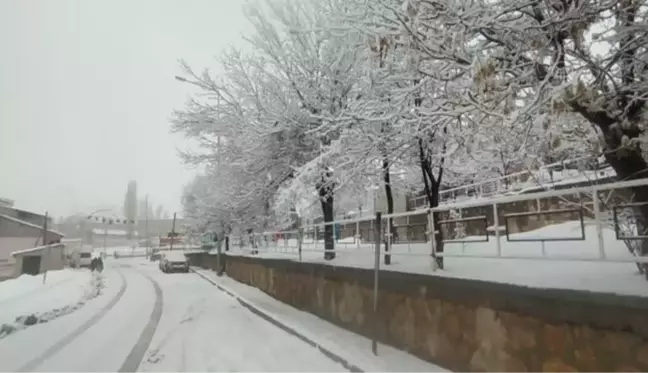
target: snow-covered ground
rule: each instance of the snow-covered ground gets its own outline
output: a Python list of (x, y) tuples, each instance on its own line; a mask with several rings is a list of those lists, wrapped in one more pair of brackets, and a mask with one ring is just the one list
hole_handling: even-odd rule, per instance
[(444, 369), (415, 357), (403, 351), (382, 344), (378, 344), (378, 356), (373, 355), (369, 339), (339, 327), (309, 313), (304, 312), (277, 300), (257, 289), (238, 282), (226, 276), (218, 277), (214, 271), (195, 269), (196, 272), (208, 278), (244, 300), (282, 324), (287, 326), (353, 364), (364, 371), (397, 372), (418, 372), (445, 371)]
[(39, 324), (0, 340), (0, 371), (118, 371), (127, 361), (142, 332), (151, 318), (152, 311), (155, 307), (157, 298), (153, 284), (148, 278), (132, 268), (124, 267), (122, 261), (108, 259), (103, 274), (105, 287), (100, 295), (74, 312), (44, 324)]
[[(165, 274), (158, 270), (156, 263), (139, 258), (112, 259), (108, 257), (102, 275), (104, 287), (99, 295), (87, 301), (75, 311), (41, 324), (34, 325), (0, 339), (0, 371), (277, 371), (345, 371), (344, 366), (328, 357), (319, 350), (251, 312), (235, 299), (221, 291), (194, 273)], [(29, 294), (22, 290), (13, 290), (5, 295), (0, 291), (6, 304), (14, 303)], [(46, 299), (49, 291), (41, 292), (32, 289), (35, 299)], [(339, 349), (354, 350), (346, 341), (336, 341)], [(315, 333), (323, 333), (322, 325), (313, 324)], [(429, 364), (418, 362), (427, 368), (419, 370), (432, 370)], [(353, 365), (367, 362), (358, 354), (359, 361)], [(398, 367), (386, 364), (369, 366)]]
[(0, 339), (21, 329), (30, 324), (47, 322), (55, 318), (71, 312), (81, 307), (84, 302), (96, 296), (103, 286), (101, 278), (86, 270), (65, 269), (58, 271), (51, 271), (47, 273), (46, 283), (43, 283), (43, 275), (34, 276), (30, 275), (23, 275), (15, 279), (0, 282)]
[[(599, 255), (596, 228), (591, 221), (586, 221), (584, 241), (549, 241), (544, 243), (545, 257), (552, 260), (542, 259), (542, 244), (538, 242), (508, 242), (503, 234), (501, 238), (501, 256), (525, 257), (524, 259), (478, 258), (468, 256), (497, 256), (497, 249), (494, 236), (488, 242), (450, 243), (445, 245), (445, 253), (459, 257), (445, 257), (445, 270), (433, 272), (435, 275), (468, 278), (546, 288), (565, 288), (648, 296), (648, 283), (638, 272), (635, 263), (629, 263), (561, 260), (571, 256), (593, 261)], [(306, 242), (303, 246), (301, 261), (315, 262), (333, 265), (367, 268), (374, 268), (374, 244), (361, 245), (359, 249), (352, 239), (336, 244), (336, 260), (330, 261), (323, 260), (323, 242)], [(432, 274), (430, 256), (431, 248), (429, 243), (399, 244), (393, 246), (392, 264), (386, 267), (381, 259), (381, 268), (394, 271)], [(545, 227), (531, 232), (512, 234), (511, 239), (580, 237), (580, 222), (574, 221)], [(271, 242), (268, 248), (259, 247), (259, 254), (253, 256), (299, 260), (296, 240), (280, 241), (276, 244)], [(604, 249), (608, 259), (632, 259), (631, 255), (622, 241), (616, 240), (614, 231), (606, 227), (603, 230)], [(232, 245), (230, 255), (251, 255), (249, 246), (241, 249), (238, 245)], [(476, 241), (485, 237), (469, 237)]]
[(343, 367), (323, 355), (317, 350), (248, 311), (235, 300), (194, 274), (163, 274), (151, 265), (143, 265), (142, 270), (155, 277), (163, 290), (165, 306), (161, 321), (145, 356), (140, 370), (153, 372), (164, 371), (174, 372), (181, 371), (343, 371)]

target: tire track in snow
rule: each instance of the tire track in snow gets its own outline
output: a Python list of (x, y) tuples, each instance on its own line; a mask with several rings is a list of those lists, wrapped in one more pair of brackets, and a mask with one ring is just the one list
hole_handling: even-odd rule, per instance
[(135, 345), (130, 352), (123, 363), (118, 372), (136, 372), (152, 340), (162, 315), (163, 307), (163, 295), (162, 290), (158, 283), (150, 276), (140, 272), (144, 276), (151, 282), (154, 288), (156, 296), (155, 304), (148, 323), (143, 330)]
[[(192, 332), (196, 325), (195, 321), (200, 318), (201, 318), (205, 311), (205, 299), (202, 298), (189, 305), (188, 309), (184, 313), (180, 322), (169, 329), (161, 338), (157, 345), (150, 350), (147, 351), (147, 358), (142, 361), (143, 364), (157, 364), (165, 358), (165, 353), (160, 353), (172, 337), (176, 337), (179, 335), (183, 340), (183, 347), (185, 342), (186, 334)], [(185, 371), (182, 367), (178, 371)], [(186, 324), (192, 324), (188, 328)]]
[(126, 290), (127, 284), (125, 276), (118, 270), (117, 270), (122, 280), (122, 285), (118, 293), (112, 298), (110, 302), (88, 320), (78, 327), (71, 333), (66, 336), (39, 356), (31, 360), (16, 370), (19, 372), (28, 372), (32, 371), (39, 366), (45, 361), (59, 352), (84, 332), (97, 323), (119, 302)]

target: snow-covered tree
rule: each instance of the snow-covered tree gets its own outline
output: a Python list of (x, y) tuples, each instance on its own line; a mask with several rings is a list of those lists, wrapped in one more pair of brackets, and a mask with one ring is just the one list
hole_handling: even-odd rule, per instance
[[(642, 149), (645, 90), (645, 1), (569, 0), (521, 3), (511, 0), (480, 1), (400, 0), (290, 0), (249, 3), (247, 11), (254, 30), (247, 38), (252, 49), (246, 53), (233, 49), (220, 55), (220, 72), (196, 73), (185, 64), (183, 79), (202, 90), (174, 115), (173, 129), (198, 142), (200, 151), (184, 155), (187, 162), (206, 165), (205, 170), (185, 191), (184, 213), (206, 230), (210, 223), (240, 233), (280, 229), (293, 226), (295, 213), (308, 220), (319, 207), (326, 223), (334, 220), (339, 194), (351, 199), (377, 187), (386, 190), (388, 212), (393, 212), (392, 188), (424, 192), (430, 208), (439, 205), (441, 190), (577, 157), (603, 154), (621, 178), (643, 177), (645, 160)], [(326, 258), (334, 258), (333, 226), (326, 226), (325, 235)], [(635, 188), (636, 200), (648, 203), (648, 189)], [(435, 235), (437, 251), (443, 251), (443, 235)], [(648, 219), (648, 206), (639, 213)]]
[[(191, 101), (185, 110), (175, 114), (174, 129), (198, 140), (208, 152), (187, 157), (189, 161), (214, 163), (217, 176), (228, 175), (228, 180), (240, 195), (231, 196), (231, 201), (241, 201), (234, 207), (240, 215), (246, 209), (262, 209), (262, 213), (248, 216), (265, 216), (264, 228), (268, 226), (272, 207), (283, 206), (291, 212), (300, 199), (318, 198), (326, 223), (334, 220), (334, 190), (344, 183), (339, 162), (350, 123), (345, 115), (357, 94), (356, 89), (362, 76), (357, 68), (362, 62), (362, 51), (357, 50), (358, 36), (351, 33), (336, 36), (332, 22), (334, 13), (344, 6), (343, 1), (331, 0), (326, 2), (306, 1), (256, 3), (248, 8), (248, 14), (255, 30), (248, 38), (253, 50), (248, 56), (233, 50), (221, 57), (223, 74), (217, 78), (206, 73), (198, 75), (186, 68), (187, 80), (203, 89), (207, 97)], [(334, 258), (333, 226), (324, 228), (326, 258)], [(214, 135), (223, 135), (227, 140), (221, 152), (215, 151)], [(308, 184), (314, 193), (299, 189)]]

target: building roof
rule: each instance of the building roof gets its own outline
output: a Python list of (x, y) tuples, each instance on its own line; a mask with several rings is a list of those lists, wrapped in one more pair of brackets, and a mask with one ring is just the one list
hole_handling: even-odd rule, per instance
[[(3, 204), (0, 203), (0, 208), (5, 209), (16, 211), (16, 212), (25, 214), (41, 218), (47, 217), (43, 214), (37, 213), (19, 208), (13, 206), (13, 203), (9, 205)], [(49, 220), (53, 220), (53, 219), (50, 215), (48, 218)]]
[[(41, 230), (43, 229), (43, 227), (12, 217), (4, 214), (0, 214), (0, 218), (15, 222), (21, 225)], [(48, 228), (47, 231), (54, 234), (64, 237), (64, 234), (62, 233)]]

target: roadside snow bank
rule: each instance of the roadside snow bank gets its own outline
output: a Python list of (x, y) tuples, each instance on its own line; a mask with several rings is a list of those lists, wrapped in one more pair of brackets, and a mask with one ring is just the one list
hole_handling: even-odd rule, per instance
[[(51, 288), (67, 283), (74, 280), (78, 280), (80, 275), (79, 271), (68, 269), (62, 269), (64, 270), (50, 271), (47, 274), (47, 281), (43, 285), (43, 275), (36, 276), (24, 274), (17, 278), (0, 282), (0, 305), (4, 305), (5, 302), (12, 301), (18, 298), (23, 298), (32, 295), (32, 293), (46, 291)], [(87, 283), (89, 277), (89, 273), (85, 273), (88, 277), (81, 279), (83, 283)]]
[[(67, 269), (48, 273), (46, 284), (42, 283), (43, 275), (34, 276), (24, 275), (16, 279), (0, 283), (0, 340), (8, 335), (32, 325), (43, 323), (68, 314), (83, 306), (87, 301), (100, 295), (104, 286), (104, 276), (100, 273), (83, 270)], [(6, 294), (11, 294), (7, 298)]]

